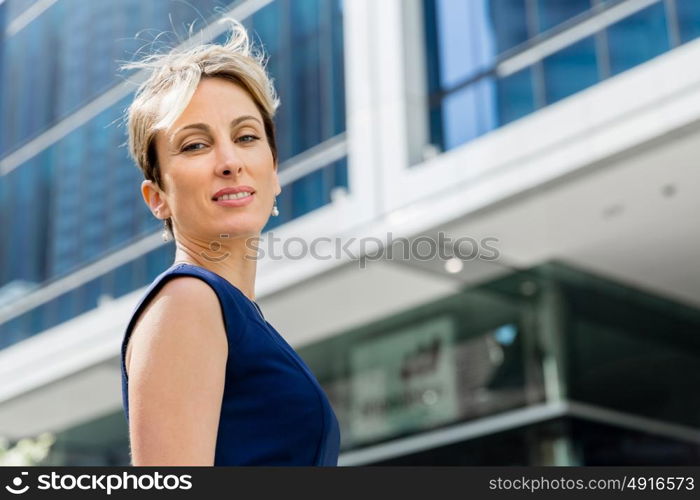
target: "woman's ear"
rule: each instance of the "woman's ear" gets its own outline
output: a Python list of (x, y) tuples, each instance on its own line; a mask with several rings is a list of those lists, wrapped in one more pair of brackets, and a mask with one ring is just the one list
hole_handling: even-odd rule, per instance
[(141, 190), (142, 196), (145, 202), (149, 207), (154, 216), (159, 219), (168, 219), (171, 215), (170, 210), (167, 204), (163, 191), (151, 180), (144, 180), (141, 185)]
[(275, 169), (274, 176), (274, 188), (275, 196), (279, 196), (281, 192), (281, 188), (278, 176), (278, 171), (279, 170)]

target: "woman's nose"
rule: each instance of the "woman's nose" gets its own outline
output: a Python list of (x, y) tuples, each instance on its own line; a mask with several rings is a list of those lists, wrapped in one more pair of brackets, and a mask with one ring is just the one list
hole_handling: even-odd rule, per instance
[(216, 173), (220, 175), (227, 176), (234, 174), (239, 175), (241, 172), (243, 167), (242, 160), (233, 146), (234, 145), (227, 145), (220, 148), (219, 154), (217, 156), (217, 160)]

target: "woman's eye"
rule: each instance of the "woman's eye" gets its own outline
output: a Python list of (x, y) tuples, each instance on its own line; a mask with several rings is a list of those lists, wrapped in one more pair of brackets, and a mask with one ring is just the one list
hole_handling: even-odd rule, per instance
[(255, 140), (259, 140), (260, 138), (254, 135), (252, 135), (248, 134), (250, 135), (245, 135), (238, 138), (237, 141), (244, 142), (244, 143), (249, 142), (254, 142)]
[(203, 143), (192, 143), (187, 145), (182, 148), (182, 151), (188, 151), (197, 150), (201, 148), (195, 148), (195, 146), (205, 146), (205, 144)]

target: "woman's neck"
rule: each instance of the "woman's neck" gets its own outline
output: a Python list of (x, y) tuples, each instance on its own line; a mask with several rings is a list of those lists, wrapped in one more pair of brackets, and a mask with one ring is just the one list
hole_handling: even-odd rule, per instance
[(220, 239), (205, 245), (187, 238), (175, 238), (176, 249), (174, 263), (185, 263), (201, 267), (213, 272), (224, 278), (246, 295), (250, 300), (255, 301), (255, 283), (257, 263), (257, 244), (252, 241), (252, 236), (229, 239)]

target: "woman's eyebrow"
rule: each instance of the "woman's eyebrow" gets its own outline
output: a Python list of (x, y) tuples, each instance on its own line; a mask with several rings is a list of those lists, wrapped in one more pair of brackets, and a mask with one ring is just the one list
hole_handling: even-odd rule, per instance
[[(202, 123), (195, 123), (191, 124), (185, 125), (175, 131), (171, 136), (170, 143), (172, 144), (176, 136), (181, 132), (185, 130), (191, 129), (195, 129), (204, 131), (209, 133), (211, 129), (208, 124)], [(247, 120), (255, 120), (262, 125), (259, 119), (254, 116), (250, 115), (242, 115), (232, 120), (230, 124), (230, 128), (234, 128), (236, 126), (240, 123)]]

